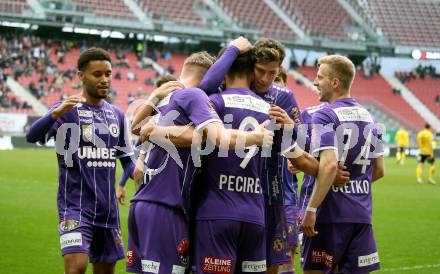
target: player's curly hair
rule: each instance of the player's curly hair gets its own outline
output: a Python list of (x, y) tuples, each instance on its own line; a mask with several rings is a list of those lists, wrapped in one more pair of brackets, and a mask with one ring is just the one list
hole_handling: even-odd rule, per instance
[(257, 63), (267, 63), (275, 61), (281, 64), (285, 57), (285, 51), (284, 47), (282, 43), (276, 40), (267, 38), (259, 38), (254, 45), (256, 60)]
[(287, 70), (285, 68), (281, 67), (278, 74), (275, 78), (274, 82), (280, 85), (285, 86), (287, 85), (287, 77), (288, 79)]
[(187, 58), (186, 59), (184, 63), (184, 66), (190, 65), (194, 65), (209, 69), (209, 67), (213, 65), (216, 60), (215, 57), (211, 56), (208, 52), (204, 51), (200, 51), (202, 52), (197, 52), (192, 54)]
[(77, 64), (77, 69), (80, 71), (84, 71), (87, 67), (90, 61), (107, 61), (111, 63), (111, 58), (109, 53), (105, 50), (101, 48), (100, 48), (93, 47), (88, 49), (81, 53), (78, 59)]
[(339, 79), (342, 88), (346, 90), (350, 89), (355, 76), (356, 71), (355, 66), (352, 61), (348, 58), (344, 56), (338, 55), (329, 55), (320, 58), (318, 62), (318, 66), (326, 63), (329, 67), (329, 74), (330, 78), (335, 78)]

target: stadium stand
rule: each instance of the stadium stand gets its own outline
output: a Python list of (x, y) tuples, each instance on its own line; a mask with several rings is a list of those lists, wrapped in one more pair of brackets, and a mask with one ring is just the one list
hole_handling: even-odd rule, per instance
[(413, 79), (405, 82), (405, 86), (407, 86), (426, 106), (440, 119), (440, 102), (438, 102), (438, 96), (440, 96), (440, 79), (434, 79), (430, 77), (423, 78)]
[(193, 6), (194, 1), (188, 0), (170, 0), (166, 1), (160, 0), (138, 0), (137, 2), (140, 7), (143, 10), (153, 18), (157, 20), (172, 21), (175, 23), (187, 25), (193, 25), (203, 27), (207, 27), (207, 22), (194, 11)]
[(324, 37), (333, 39), (338, 41), (347, 40), (349, 38), (344, 31), (344, 27), (348, 24), (353, 26), (355, 23), (347, 12), (339, 5), (337, 1), (319, 0), (310, 0), (306, 1), (300, 0), (276, 0), (279, 6), (304, 30), (310, 35), (316, 37)]
[(124, 3), (124, 1), (116, 0), (108, 0), (104, 1), (94, 0), (72, 0), (77, 6), (77, 10), (85, 12), (91, 12), (98, 16), (107, 17), (111, 17), (135, 20), (136, 18), (134, 15)]
[(30, 7), (26, 0), (3, 0), (1, 1), (0, 2), (0, 13), (13, 13), (18, 14), (22, 13), (22, 11)]
[(262, 36), (284, 40), (295, 40), (295, 35), (291, 29), (279, 18), (277, 14), (270, 9), (264, 1), (259, 1), (245, 0), (241, 1), (227, 0), (216, 0), (220, 5), (229, 15), (232, 18), (237, 22), (241, 23), (241, 27), (258, 30), (261, 30)]
[(438, 19), (440, 16), (440, 6), (437, 1), (424, 1), (402, 0), (385, 1), (377, 0), (349, 0), (352, 5), (371, 25), (378, 32), (382, 33), (389, 38), (393, 40), (398, 44), (437, 47), (440, 43), (440, 37), (438, 34), (440, 31), (440, 22)]

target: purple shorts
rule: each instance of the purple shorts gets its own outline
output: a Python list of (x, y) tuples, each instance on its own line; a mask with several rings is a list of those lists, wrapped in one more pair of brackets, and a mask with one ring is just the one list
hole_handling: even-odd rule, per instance
[(270, 267), (278, 265), (290, 263), (291, 261), (290, 250), (287, 245), (287, 227), (286, 216), (284, 208), (284, 205), (278, 206), (272, 206), (266, 205), (265, 208), (266, 232), (266, 246), (267, 262), (267, 266)]
[(324, 224), (316, 224), (315, 229), (320, 233), (314, 237), (304, 237), (303, 270), (321, 270), (325, 273), (331, 273), (337, 266), (342, 273), (359, 274), (368, 273), (380, 269), (379, 259), (373, 231), (371, 224), (348, 223), (328, 223)]
[(266, 273), (266, 264), (265, 243), (264, 234), (265, 230), (264, 226), (252, 223), (230, 220), (200, 220), (196, 222), (195, 244), (195, 253), (196, 273), (220, 273), (224, 274), (233, 273), (244, 273), (248, 272), (259, 273)]
[(298, 215), (298, 209), (296, 205), (285, 205), (284, 207), (285, 211), (287, 227), (287, 242), (290, 247), (297, 247), (298, 243), (298, 219), (297, 221)]
[(188, 249), (189, 247), (187, 222), (183, 213), (179, 210), (163, 205), (146, 202), (138, 201), (131, 204), (128, 219), (128, 247), (126, 267), (126, 272), (143, 273), (168, 274), (184, 274), (188, 264)]
[(84, 253), (88, 254), (91, 263), (113, 263), (124, 258), (124, 249), (122, 236), (120, 228), (106, 228), (95, 226), (91, 224), (74, 220), (64, 220), (59, 224), (58, 228), (60, 236), (60, 240), (62, 255), (74, 253)]

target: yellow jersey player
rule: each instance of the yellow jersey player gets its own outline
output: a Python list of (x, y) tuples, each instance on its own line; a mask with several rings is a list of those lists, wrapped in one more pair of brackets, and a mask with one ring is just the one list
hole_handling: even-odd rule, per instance
[(423, 165), (426, 160), (430, 164), (429, 171), (429, 175), (428, 179), (429, 183), (434, 184), (436, 183), (433, 177), (435, 170), (434, 156), (433, 152), (432, 143), (433, 135), (431, 131), (431, 127), (429, 124), (425, 124), (425, 128), (417, 134), (417, 140), (419, 151), (419, 157), (418, 164), (416, 170), (417, 181), (419, 184), (423, 184), (422, 176), (423, 172)]
[(409, 144), (409, 135), (408, 133), (402, 125), (396, 133), (395, 138), (395, 139), (397, 150), (396, 157), (397, 163), (403, 165), (406, 157), (406, 149), (408, 148)]

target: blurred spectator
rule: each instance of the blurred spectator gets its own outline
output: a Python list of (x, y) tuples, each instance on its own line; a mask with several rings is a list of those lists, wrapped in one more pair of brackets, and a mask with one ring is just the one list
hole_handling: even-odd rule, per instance
[(436, 95), (435, 100), (436, 103), (439, 104), (440, 104), (440, 95), (438, 95), (440, 94)]
[(147, 85), (154, 85), (155, 83), (153, 79), (149, 77), (147, 78), (146, 78), (144, 83)]
[(127, 79), (130, 81), (134, 81), (136, 80), (136, 76), (132, 71), (128, 71), (127, 74)]

